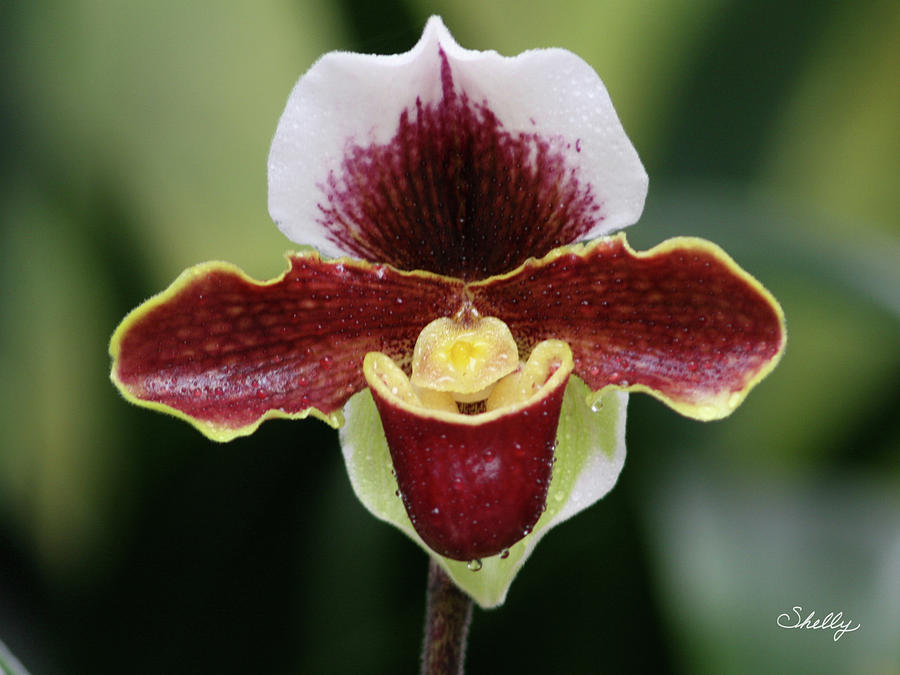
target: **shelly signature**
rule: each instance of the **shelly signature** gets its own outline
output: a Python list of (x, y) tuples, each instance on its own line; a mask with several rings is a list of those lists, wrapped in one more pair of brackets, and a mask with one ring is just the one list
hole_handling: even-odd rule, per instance
[(802, 614), (803, 610), (801, 606), (795, 606), (791, 609), (796, 616), (796, 622), (792, 624), (788, 623), (792, 617), (787, 613), (780, 614), (775, 622), (780, 628), (793, 629), (834, 630), (833, 640), (837, 642), (845, 633), (858, 630), (861, 624), (852, 625), (853, 621), (849, 618), (842, 622), (842, 612), (830, 612), (821, 619), (815, 619), (815, 611), (811, 611), (804, 619)]

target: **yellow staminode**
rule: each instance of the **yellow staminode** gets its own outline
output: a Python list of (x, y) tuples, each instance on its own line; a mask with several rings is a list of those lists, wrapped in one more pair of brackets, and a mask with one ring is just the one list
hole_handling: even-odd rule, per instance
[(557, 340), (547, 340), (538, 344), (532, 351), (527, 363), (520, 363), (515, 370), (487, 388), (484, 412), (470, 415), (461, 413), (456, 405), (459, 397), (456, 393), (419, 387), (412, 384), (402, 369), (387, 355), (377, 352), (371, 352), (366, 355), (363, 368), (367, 383), (381, 397), (417, 414), (462, 424), (478, 424), (493, 419), (531, 404), (562, 384), (574, 368), (572, 353), (567, 343)]
[(471, 321), (463, 322), (448, 318), (439, 318), (428, 324), (420, 334), (413, 353), (411, 382), (416, 388), (452, 393), (457, 400), (464, 402), (482, 400), (487, 397), (493, 384), (515, 370), (519, 366), (518, 350), (509, 328), (499, 319), (492, 317), (478, 317)]
[(562, 368), (569, 372), (573, 368), (571, 351), (567, 344), (558, 340), (547, 340), (538, 344), (533, 350), (527, 362), (515, 372), (500, 380), (493, 389), (486, 401), (486, 409), (489, 411), (517, 404), (530, 398), (541, 388), (556, 370)]

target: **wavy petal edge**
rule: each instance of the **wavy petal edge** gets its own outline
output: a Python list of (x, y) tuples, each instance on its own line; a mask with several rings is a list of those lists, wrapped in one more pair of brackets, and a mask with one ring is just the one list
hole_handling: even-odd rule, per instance
[[(489, 287), (559, 265), (566, 266), (565, 256), (575, 256), (583, 261), (607, 248), (613, 248), (613, 254), (617, 255), (616, 248), (637, 260), (649, 260), (680, 251), (687, 257), (696, 252), (708, 255), (723, 266), (736, 279), (746, 284), (772, 313), (777, 321), (778, 331), (777, 347), (771, 356), (745, 380), (739, 389), (721, 392), (714, 397), (708, 397), (698, 402), (677, 399), (651, 387), (640, 384), (621, 385), (613, 382), (592, 389), (591, 397), (598, 396), (611, 389), (649, 394), (682, 415), (701, 421), (720, 419), (729, 415), (742, 403), (751, 390), (777, 366), (786, 348), (787, 332), (784, 312), (777, 300), (757, 279), (737, 264), (731, 256), (715, 243), (696, 237), (681, 236), (668, 239), (645, 251), (637, 251), (630, 246), (624, 232), (610, 236), (557, 248), (541, 258), (528, 260), (514, 270), (472, 283), (468, 286), (477, 294), (484, 289), (484, 296), (476, 299), (476, 307), (480, 300), (487, 302), (490, 295)], [(489, 303), (486, 312), (501, 318), (513, 327), (513, 322), (507, 319), (503, 311)], [(578, 366), (577, 355), (575, 374), (590, 381), (590, 374)], [(561, 340), (567, 338), (556, 331), (552, 336)]]
[[(780, 361), (786, 349), (787, 337), (786, 321), (783, 309), (772, 293), (755, 277), (741, 267), (726, 251), (716, 244), (703, 238), (683, 236), (670, 238), (644, 252), (636, 251), (628, 244), (624, 234), (619, 234), (629, 252), (639, 258), (647, 258), (681, 248), (696, 248), (709, 253), (726, 264), (730, 271), (747, 283), (761, 296), (775, 313), (778, 319), (781, 339), (776, 353), (747, 381), (742, 389), (725, 394), (712, 401), (701, 404), (693, 404), (685, 403), (669, 397), (649, 387), (638, 385), (626, 387), (615, 387), (621, 390), (649, 394), (682, 415), (700, 421), (712, 421), (725, 418), (737, 409), (755, 387), (773, 371)], [(598, 394), (615, 385), (609, 385), (600, 390), (596, 390)]]
[(236, 428), (213, 424), (189, 415), (170, 405), (140, 398), (132, 393), (129, 388), (120, 378), (117, 371), (122, 338), (135, 323), (153, 309), (166, 303), (196, 279), (214, 271), (221, 271), (233, 274), (245, 282), (261, 286), (269, 286), (281, 282), (291, 270), (290, 260), (292, 256), (307, 257), (319, 257), (315, 251), (286, 252), (284, 256), (289, 266), (278, 276), (268, 280), (257, 280), (232, 263), (221, 261), (208, 261), (187, 268), (164, 290), (150, 297), (128, 313), (114, 330), (109, 343), (108, 352), (112, 360), (110, 379), (125, 400), (134, 405), (172, 416), (190, 424), (210, 440), (222, 443), (253, 434), (263, 422), (272, 419), (304, 419), (311, 416), (324, 422), (333, 428), (339, 428), (344, 422), (342, 410), (329, 414), (312, 407), (297, 413), (288, 413), (275, 409), (269, 411), (250, 424)]

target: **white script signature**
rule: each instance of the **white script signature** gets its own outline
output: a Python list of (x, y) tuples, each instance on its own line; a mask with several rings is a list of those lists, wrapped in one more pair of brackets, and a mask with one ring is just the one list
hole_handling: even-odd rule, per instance
[(821, 619), (815, 618), (815, 611), (810, 611), (804, 620), (803, 615), (803, 610), (801, 606), (795, 606), (791, 609), (796, 616), (796, 622), (790, 623), (794, 617), (787, 613), (780, 614), (775, 622), (780, 628), (791, 629), (834, 630), (833, 640), (837, 642), (845, 633), (859, 630), (861, 623), (852, 627), (853, 622), (850, 618), (842, 622), (842, 612), (830, 612)]

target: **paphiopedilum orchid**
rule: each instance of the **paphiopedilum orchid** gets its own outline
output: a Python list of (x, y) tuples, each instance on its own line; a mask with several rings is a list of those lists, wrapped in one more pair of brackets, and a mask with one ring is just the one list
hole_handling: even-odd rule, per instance
[(252, 433), (265, 418), (316, 416), (341, 430), (340, 440), (353, 487), (367, 508), (412, 536), (482, 606), (501, 604), (513, 577), (543, 533), (609, 492), (623, 465), (627, 391), (647, 392), (687, 416), (705, 420), (727, 416), (775, 365), (786, 342), (782, 311), (769, 293), (716, 246), (700, 239), (676, 238), (640, 254), (613, 232), (640, 218), (648, 179), (595, 71), (565, 49), (534, 50), (512, 58), (460, 48), (438, 18), (430, 19), (417, 46), (398, 56), (327, 53), (298, 81), (278, 126), (269, 157), (270, 214), (289, 239), (316, 249), (288, 255), (289, 269), (274, 281), (256, 282), (228, 263), (206, 263), (186, 270), (169, 288), (128, 314), (111, 339), (112, 379), (129, 400), (185, 418), (211, 439), (221, 441)]

